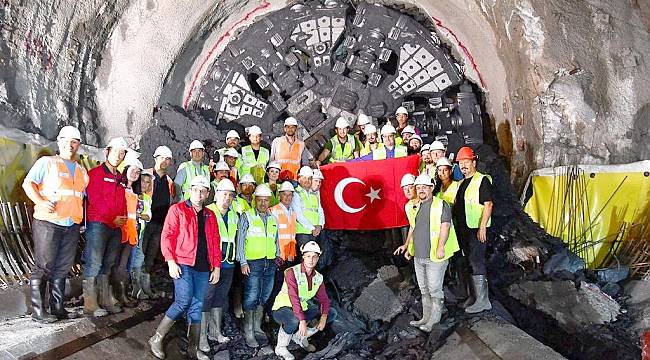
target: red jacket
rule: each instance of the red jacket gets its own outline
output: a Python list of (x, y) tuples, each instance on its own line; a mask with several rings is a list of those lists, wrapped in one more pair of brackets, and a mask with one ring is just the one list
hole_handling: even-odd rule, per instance
[(100, 222), (111, 228), (118, 228), (113, 222), (117, 216), (127, 216), (127, 212), (124, 181), (124, 177), (118, 170), (114, 176), (104, 163), (88, 171), (89, 183), (86, 189), (87, 197), (87, 209), (86, 218), (88, 222)]
[[(161, 251), (166, 261), (173, 260), (178, 264), (194, 266), (196, 258), (198, 239), (198, 223), (196, 213), (189, 201), (182, 201), (171, 206), (165, 220), (161, 236)], [(203, 207), (203, 214), (205, 221), (205, 227), (208, 255), (208, 259), (213, 270), (216, 267), (221, 267), (221, 260), (220, 237), (216, 215), (210, 209)]]

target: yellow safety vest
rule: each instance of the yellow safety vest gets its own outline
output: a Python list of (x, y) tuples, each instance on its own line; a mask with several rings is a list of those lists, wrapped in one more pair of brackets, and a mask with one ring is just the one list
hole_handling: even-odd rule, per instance
[(261, 259), (275, 259), (276, 255), (276, 241), (278, 229), (277, 221), (273, 215), (269, 215), (266, 219), (266, 225), (255, 209), (251, 209), (244, 212), (248, 222), (248, 227), (245, 239), (245, 256), (247, 261)]
[(337, 162), (342, 162), (354, 158), (355, 139), (353, 135), (348, 134), (345, 142), (342, 146), (339, 141), (337, 136), (332, 137), (330, 140), (332, 146), (332, 150), (329, 161), (330, 163)]
[[(373, 160), (381, 160), (386, 159), (387, 153), (386, 148), (387, 147), (383, 146), (382, 147), (377, 149), (372, 152), (373, 154)], [(395, 145), (394, 150), (394, 158), (405, 157), (408, 155), (406, 147), (398, 145)]]
[(236, 256), (236, 235), (239, 218), (239, 216), (232, 206), (228, 209), (227, 213), (228, 223), (224, 222), (220, 211), (217, 207), (216, 203), (212, 203), (206, 207), (213, 211), (217, 218), (218, 223), (221, 247), (222, 252), (225, 248), (225, 256), (222, 257), (222, 263), (234, 264)]
[[(309, 192), (305, 190), (300, 186), (296, 187), (296, 192), (300, 197), (302, 201), (303, 207), (303, 213), (306, 218), (315, 226), (319, 225), (319, 219), (318, 210), (320, 206), (319, 201), (317, 194), (313, 192)], [(311, 234), (311, 231), (307, 230), (298, 220), (297, 225), (297, 234)]]
[(451, 205), (453, 205), (455, 201), (456, 195), (460, 185), (460, 182), (452, 180), (451, 184), (449, 185), (447, 189), (443, 191), (441, 187), (439, 194), (438, 192), (437, 197), (442, 199), (444, 200)]
[(252, 205), (254, 201), (253, 197), (250, 204), (247, 200), (240, 196), (236, 196), (234, 200), (233, 205), (236, 211), (240, 215), (249, 210), (252, 209)]
[[(256, 158), (253, 149), (251, 145), (248, 145), (241, 148), (241, 165), (239, 168), (239, 176), (240, 178), (247, 174), (253, 174), (257, 184), (263, 183), (266, 167), (270, 157), (270, 153), (268, 149), (260, 147), (258, 158)], [(252, 168), (258, 169), (253, 172)]]
[[(470, 182), (465, 191), (464, 196), (465, 208), (466, 222), (467, 228), (479, 228), (481, 219), (483, 213), (484, 205), (479, 202), (480, 194), (480, 187), (483, 177), (487, 177), (490, 182), (493, 182), (490, 176), (476, 172), (469, 181)], [(487, 227), (490, 227), (491, 223), (491, 218), (488, 220)], [(462, 181), (468, 181), (466, 179)]]
[[(430, 213), (430, 260), (434, 262), (440, 262), (449, 259), (454, 253), (460, 249), (457, 239), (454, 227), (452, 221), (449, 233), (448, 238), (445, 244), (445, 253), (443, 259), (437, 259), (436, 252), (439, 240), (442, 213), (444, 202), (443, 200), (433, 196)], [(407, 213), (408, 220), (411, 228), (415, 228), (415, 219), (421, 203), (417, 202), (417, 207), (410, 215)], [(411, 256), (414, 256), (414, 239), (409, 244), (408, 251)]]
[(191, 182), (194, 177), (199, 175), (203, 175), (206, 179), (210, 179), (210, 175), (208, 166), (204, 164), (201, 164), (199, 169), (196, 168), (193, 161), (188, 161), (180, 164), (179, 169), (185, 169), (185, 179), (181, 189), (184, 199), (188, 200), (190, 197), (190, 193), (189, 191)]
[[(370, 147), (370, 145), (367, 141), (365, 142), (364, 142), (360, 150), (360, 156), (364, 156), (367, 155), (373, 151)], [(378, 144), (377, 142), (377, 149), (385, 147), (384, 146), (384, 144), (379, 142)]]
[[(305, 273), (301, 271), (301, 264), (298, 264), (284, 271), (286, 279), (286, 272), (292, 268), (296, 279), (298, 288), (298, 294), (300, 301), (302, 312), (307, 311), (308, 307), (308, 301), (317, 295), (318, 290), (323, 282), (323, 276), (314, 269), (314, 275), (312, 278), (312, 285), (311, 290), (309, 290), (307, 277)], [(289, 296), (286, 281), (283, 281), (283, 285), (274, 302), (272, 310), (276, 310), (282, 307), (292, 307)]]

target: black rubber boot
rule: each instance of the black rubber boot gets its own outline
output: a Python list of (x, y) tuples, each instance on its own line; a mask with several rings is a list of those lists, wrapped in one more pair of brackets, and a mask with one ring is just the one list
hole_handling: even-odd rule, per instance
[(31, 279), (30, 282), (30, 297), (32, 308), (32, 320), (43, 323), (52, 323), (58, 320), (55, 316), (51, 315), (46, 311), (44, 307), (45, 301), (46, 283), (40, 279)]
[(58, 279), (51, 279), (49, 285), (49, 292), (50, 296), (49, 300), (50, 308), (50, 313), (55, 316), (60, 320), (71, 319), (77, 318), (78, 314), (74, 312), (69, 312), (65, 309), (64, 304), (64, 300), (66, 284), (66, 278), (60, 278)]
[(188, 349), (188, 356), (195, 358), (199, 360), (210, 360), (209, 356), (199, 349), (199, 341), (201, 324), (190, 324), (188, 328), (188, 338), (189, 342)]

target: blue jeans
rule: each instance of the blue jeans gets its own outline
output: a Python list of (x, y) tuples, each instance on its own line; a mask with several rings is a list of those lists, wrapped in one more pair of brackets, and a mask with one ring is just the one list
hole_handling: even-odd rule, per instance
[(121, 231), (119, 228), (113, 229), (100, 222), (89, 222), (86, 229), (85, 246), (83, 252), (83, 260), (84, 264), (83, 275), (86, 278), (95, 277), (100, 274), (105, 275), (110, 275), (111, 270), (114, 265), (120, 249), (121, 241)]
[(209, 278), (210, 272), (199, 272), (194, 270), (193, 267), (186, 265), (179, 265), (181, 270), (181, 278), (173, 280), (174, 284), (174, 302), (166, 312), (166, 316), (174, 320), (178, 320), (185, 312), (187, 315), (188, 324), (193, 324), (200, 323), (202, 314), (201, 314), (204, 296), (209, 283)]
[(247, 263), (250, 269), (250, 273), (245, 280), (244, 289), (243, 310), (252, 310), (259, 306), (264, 306), (269, 299), (274, 285), (275, 272), (277, 267), (273, 259), (260, 259), (248, 261)]
[(128, 266), (129, 272), (134, 268), (141, 268), (144, 264), (145, 255), (144, 254), (142, 248), (142, 237), (139, 237), (137, 245), (133, 247), (133, 252), (132, 250), (131, 255)]
[[(273, 317), (276, 322), (283, 327), (284, 331), (288, 334), (294, 334), (298, 329), (299, 325), (299, 321), (296, 317), (291, 307), (284, 306), (272, 312)], [(315, 304), (310, 302), (307, 311), (304, 312), (305, 318), (308, 321), (316, 318), (320, 316), (320, 308)], [(326, 324), (329, 325), (338, 317), (337, 311), (330, 307)]]

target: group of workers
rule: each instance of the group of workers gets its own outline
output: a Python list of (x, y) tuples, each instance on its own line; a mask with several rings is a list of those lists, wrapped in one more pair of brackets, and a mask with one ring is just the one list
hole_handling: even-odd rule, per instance
[[(133, 306), (139, 300), (158, 297), (151, 284), (151, 274), (156, 268), (156, 259), (161, 253), (174, 284), (174, 300), (149, 342), (152, 354), (164, 359), (163, 340), (175, 322), (185, 315), (188, 322), (189, 353), (199, 359), (209, 359), (209, 339), (222, 343), (230, 340), (222, 331), (223, 308), (232, 302), (236, 316), (240, 304), (246, 345), (259, 348), (258, 340), (269, 341), (261, 327), (267, 313), (279, 326), (275, 353), (284, 359), (294, 359), (287, 347), (292, 340), (309, 351), (315, 350), (307, 339), (333, 321), (337, 314), (330, 306), (322, 275), (317, 269), (325, 220), (319, 192), (323, 176), (318, 167), (321, 163), (393, 158), (416, 154), (421, 156), (420, 176), (405, 174), (401, 184), (408, 201), (405, 209), (409, 224), (404, 243), (395, 252), (413, 258), (424, 309), (422, 320), (411, 323), (428, 332), (440, 319), (443, 301), (442, 283), (449, 260), (459, 274), (472, 274), (474, 297), (466, 311), (477, 312), (490, 308), (485, 277), (485, 245), (492, 207), (490, 178), (476, 172), (476, 158), (470, 148), (461, 148), (456, 158), (464, 179), (456, 182), (443, 143), (423, 144), (417, 129), (408, 124), (408, 112), (401, 106), (396, 113), (398, 128), (388, 123), (381, 128), (381, 143), (371, 118), (362, 114), (356, 120), (358, 132), (352, 136), (348, 119), (338, 118), (335, 135), (316, 159), (310, 159), (304, 143), (296, 136), (298, 121), (290, 116), (284, 122), (284, 135), (273, 139), (270, 150), (261, 145), (262, 131), (257, 125), (247, 129), (249, 144), (240, 148), (240, 135), (233, 129), (226, 134), (226, 146), (205, 165), (205, 146), (197, 139), (188, 146), (190, 160), (180, 164), (173, 180), (168, 174), (174, 157), (167, 146), (159, 146), (153, 154), (154, 166), (147, 170), (123, 138), (112, 138), (104, 150), (105, 161), (88, 172), (75, 161), (82, 140), (78, 129), (65, 125), (57, 136), (58, 154), (39, 158), (27, 175), (22, 186), (35, 205), (33, 228), (35, 264), (30, 280), (32, 320), (47, 323), (78, 316), (64, 308), (65, 278), (74, 261), (76, 249), (85, 220), (85, 244), (83, 252), (83, 313), (87, 316), (101, 316), (122, 311), (122, 306)], [(45, 305), (49, 287), (49, 313)]]

